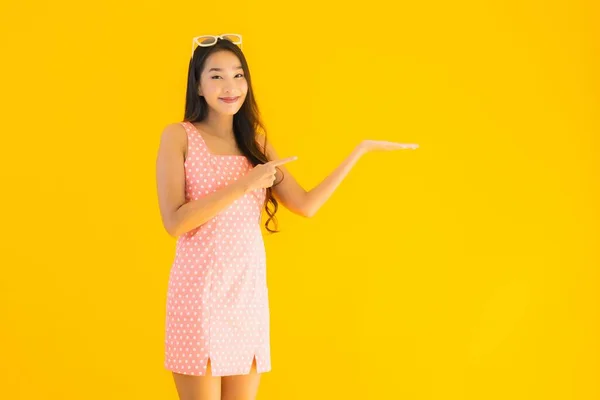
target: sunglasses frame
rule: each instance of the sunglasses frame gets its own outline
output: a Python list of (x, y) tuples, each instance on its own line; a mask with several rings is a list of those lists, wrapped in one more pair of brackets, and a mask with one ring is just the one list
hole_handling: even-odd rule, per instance
[[(230, 41), (234, 44), (239, 45), (240, 49), (242, 48), (242, 34), (221, 34), (219, 35), (203, 35), (197, 36), (192, 39), (192, 50), (191, 54), (192, 58), (196, 45), (202, 47), (209, 47), (215, 45), (218, 41), (218, 39), (229, 40), (229, 39), (225, 38), (233, 36), (237, 38), (235, 41)], [(209, 38), (214, 39), (214, 43), (207, 44), (205, 43), (201, 43), (199, 39), (207, 39)]]

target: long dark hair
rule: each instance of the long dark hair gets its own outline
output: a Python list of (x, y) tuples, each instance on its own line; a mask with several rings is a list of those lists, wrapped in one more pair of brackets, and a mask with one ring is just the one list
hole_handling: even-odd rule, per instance
[[(234, 53), (240, 61), (244, 72), (248, 87), (246, 98), (240, 109), (233, 117), (233, 127), (235, 139), (238, 147), (242, 153), (250, 161), (253, 166), (267, 162), (268, 158), (258, 145), (256, 140), (258, 132), (262, 132), (264, 139), (262, 147), (266, 150), (267, 136), (265, 127), (262, 122), (255, 97), (252, 88), (250, 72), (245, 56), (237, 45), (226, 39), (219, 38), (216, 44), (206, 47), (198, 46), (194, 51), (189, 63), (184, 120), (188, 122), (201, 122), (208, 116), (208, 105), (203, 97), (199, 95), (198, 90), (201, 72), (203, 71), (207, 58), (213, 53), (225, 50)], [(265, 210), (269, 217), (265, 224), (265, 228), (271, 233), (277, 233), (277, 219), (275, 215), (278, 209), (278, 203), (272, 192), (272, 187), (268, 187), (266, 191), (264, 206)], [(268, 227), (271, 220), (275, 226), (274, 231)], [(273, 186), (278, 185), (283, 179), (283, 174), (280, 182), (275, 182)]]

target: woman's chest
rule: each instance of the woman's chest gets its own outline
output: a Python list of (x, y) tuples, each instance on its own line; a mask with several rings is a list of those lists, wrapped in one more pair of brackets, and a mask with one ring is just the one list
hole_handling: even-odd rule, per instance
[(245, 157), (207, 157), (200, 160), (189, 159), (184, 163), (185, 173), (186, 193), (195, 196), (211, 193), (233, 183), (247, 174), (252, 166)]

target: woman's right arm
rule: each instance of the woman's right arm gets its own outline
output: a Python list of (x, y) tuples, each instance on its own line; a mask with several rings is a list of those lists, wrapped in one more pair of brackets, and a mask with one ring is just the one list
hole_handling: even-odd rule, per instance
[(221, 211), (250, 190), (250, 186), (247, 180), (239, 180), (201, 198), (185, 203), (185, 185), (184, 154), (187, 143), (187, 137), (184, 128), (177, 123), (167, 125), (162, 133), (156, 163), (156, 176), (159, 206), (162, 222), (165, 229), (172, 237), (177, 237), (203, 224), (215, 216)]

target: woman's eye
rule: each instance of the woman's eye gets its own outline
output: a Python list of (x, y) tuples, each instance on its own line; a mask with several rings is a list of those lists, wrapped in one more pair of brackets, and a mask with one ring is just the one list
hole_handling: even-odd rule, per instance
[[(211, 79), (220, 78), (222, 77), (220, 76), (212, 76)], [(242, 73), (238, 74), (237, 73), (236, 77), (239, 76), (244, 77), (244, 74), (240, 74)]]

